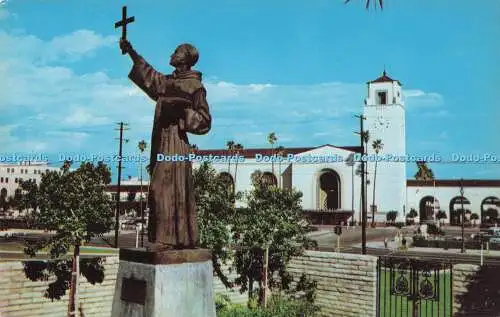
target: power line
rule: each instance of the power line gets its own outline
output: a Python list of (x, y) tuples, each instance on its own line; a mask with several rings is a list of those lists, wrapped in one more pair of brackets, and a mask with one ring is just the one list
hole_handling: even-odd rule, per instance
[(119, 130), (119, 146), (118, 169), (118, 174), (117, 193), (116, 204), (115, 227), (115, 248), (118, 248), (119, 225), (120, 207), (121, 184), (122, 161), (122, 155), (123, 141), (128, 142), (128, 139), (124, 140), (123, 135), (124, 130), (128, 130), (128, 124), (122, 122), (118, 122), (119, 128), (114, 130)]
[[(365, 166), (366, 163), (363, 160), (361, 163), (361, 172), (360, 170), (361, 178), (361, 198), (362, 220), (362, 254), (367, 254), (367, 247), (366, 245), (367, 241), (366, 230), (367, 218), (366, 201), (366, 197)], [(362, 115), (355, 115), (356, 118), (359, 118), (360, 122), (360, 132), (356, 132), (360, 137), (360, 145), (362, 149), (362, 155), (364, 155), (366, 150), (365, 148), (365, 144), (367, 140), (367, 136), (364, 127), (364, 120), (366, 120), (366, 117)]]

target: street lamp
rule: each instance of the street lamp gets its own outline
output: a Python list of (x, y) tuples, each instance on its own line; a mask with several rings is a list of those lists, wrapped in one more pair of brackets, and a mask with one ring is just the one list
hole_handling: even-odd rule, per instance
[(464, 229), (465, 218), (464, 199), (464, 194), (463, 183), (463, 179), (461, 179), (460, 182), (460, 190), (461, 198), (462, 216), (461, 226), (462, 240), (462, 244), (461, 253), (465, 253), (465, 248)]

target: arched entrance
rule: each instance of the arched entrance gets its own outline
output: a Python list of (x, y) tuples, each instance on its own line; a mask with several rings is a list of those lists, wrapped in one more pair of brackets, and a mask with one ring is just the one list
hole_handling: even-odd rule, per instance
[(499, 214), (500, 212), (500, 199), (497, 197), (493, 196), (489, 196), (484, 199), (481, 203), (480, 211), (481, 213), (480, 217), (481, 221), (481, 223), (490, 223), (492, 224), (497, 223)]
[(275, 175), (273, 173), (269, 172), (264, 172), (262, 175), (262, 179), (264, 183), (265, 184), (275, 186), (277, 186), (277, 179)]
[(319, 205), (319, 209), (336, 210), (341, 208), (341, 184), (339, 175), (335, 171), (331, 169), (326, 169), (321, 172), (319, 179)]
[(219, 175), (220, 179), (225, 183), (228, 188), (230, 188), (230, 190), (234, 191), (234, 180), (231, 174), (227, 172), (221, 172)]
[(434, 220), (436, 214), (439, 210), (439, 202), (435, 197), (431, 196), (425, 196), (420, 200), (419, 209), (419, 215), (420, 223), (424, 223), (425, 221)]
[[(449, 210), (450, 212), (450, 225), (453, 225), (458, 226), (462, 224), (462, 197), (460, 196), (456, 196), (450, 200)], [(465, 211), (470, 210), (470, 201), (465, 197), (463, 197), (463, 207)]]

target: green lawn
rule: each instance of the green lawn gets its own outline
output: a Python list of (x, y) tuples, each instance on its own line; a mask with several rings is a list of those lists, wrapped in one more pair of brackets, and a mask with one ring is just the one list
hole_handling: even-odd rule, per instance
[[(379, 307), (380, 317), (413, 317), (413, 300), (409, 299), (405, 296), (390, 295), (391, 283), (390, 274), (388, 270), (386, 271), (382, 270), (379, 279), (379, 297), (380, 295)], [(422, 317), (432, 316), (447, 317), (451, 317), (452, 315), (450, 304), (451, 298), (451, 280), (449, 271), (441, 271), (439, 274), (439, 282), (434, 274), (429, 278), (433, 285), (438, 284), (439, 290), (439, 301), (429, 300), (421, 300), (419, 305), (419, 316)], [(405, 275), (410, 287), (411, 287), (410, 277), (407, 272)], [(396, 273), (395, 279), (399, 278), (399, 273)]]

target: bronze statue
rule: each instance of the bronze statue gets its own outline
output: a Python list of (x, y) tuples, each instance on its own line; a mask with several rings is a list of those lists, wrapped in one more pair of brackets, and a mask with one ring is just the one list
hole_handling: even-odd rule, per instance
[(131, 57), (133, 65), (128, 77), (151, 98), (156, 102), (152, 134), (150, 163), (151, 179), (149, 196), (150, 210), (148, 233), (149, 241), (155, 243), (156, 248), (196, 249), (197, 233), (196, 213), (191, 161), (157, 161), (157, 154), (162, 154), (166, 157), (170, 155), (189, 156), (190, 148), (187, 133), (202, 135), (208, 133), (211, 128), (211, 117), (206, 99), (206, 91), (202, 83), (202, 73), (190, 69), (197, 63), (199, 56), (197, 49), (189, 44), (180, 44), (170, 58), (170, 65), (175, 68), (172, 74), (166, 75), (157, 71), (141, 56), (135, 51), (130, 43), (125, 37), (120, 40), (120, 49)]

